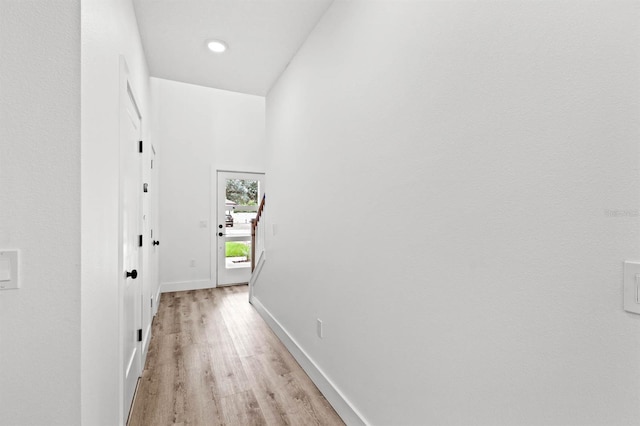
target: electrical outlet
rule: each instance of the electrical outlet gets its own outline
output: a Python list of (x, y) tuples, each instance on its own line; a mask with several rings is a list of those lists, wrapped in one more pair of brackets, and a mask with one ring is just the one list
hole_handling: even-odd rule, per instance
[(317, 333), (318, 337), (322, 339), (324, 334), (323, 329), (323, 323), (321, 319), (317, 319)]

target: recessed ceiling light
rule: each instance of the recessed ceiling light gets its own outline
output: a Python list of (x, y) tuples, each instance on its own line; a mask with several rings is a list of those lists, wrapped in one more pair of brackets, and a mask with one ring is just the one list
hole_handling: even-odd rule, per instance
[(218, 40), (211, 40), (207, 42), (207, 46), (209, 50), (215, 53), (222, 53), (226, 51), (227, 49), (227, 45), (225, 42)]

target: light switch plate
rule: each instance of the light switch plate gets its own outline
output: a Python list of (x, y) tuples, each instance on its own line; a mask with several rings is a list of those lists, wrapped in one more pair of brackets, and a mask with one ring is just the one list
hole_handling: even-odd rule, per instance
[(0, 257), (0, 282), (6, 282), (11, 280), (11, 264), (10, 259)]
[(0, 251), (0, 290), (16, 289), (19, 288), (19, 277), (18, 264), (19, 250), (7, 250), (5, 251)]
[(624, 310), (633, 313), (640, 314), (640, 262), (626, 261), (624, 263)]

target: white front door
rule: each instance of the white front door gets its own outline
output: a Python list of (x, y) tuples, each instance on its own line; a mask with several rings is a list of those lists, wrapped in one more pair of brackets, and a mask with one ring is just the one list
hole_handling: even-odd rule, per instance
[(258, 173), (228, 172), (219, 171), (217, 175), (217, 220), (216, 229), (217, 247), (217, 285), (227, 285), (243, 283), (248, 283), (251, 276), (251, 219), (255, 218), (258, 206), (264, 192), (264, 174)]
[(120, 168), (121, 184), (122, 258), (122, 276), (121, 301), (122, 305), (121, 328), (123, 357), (122, 362), (124, 385), (123, 413), (125, 422), (129, 411), (141, 371), (141, 363), (142, 353), (139, 332), (141, 328), (141, 298), (142, 282), (140, 239), (142, 225), (141, 209), (142, 191), (142, 157), (139, 151), (141, 131), (141, 117), (131, 90), (127, 81), (127, 86), (120, 109), (120, 149), (121, 155)]

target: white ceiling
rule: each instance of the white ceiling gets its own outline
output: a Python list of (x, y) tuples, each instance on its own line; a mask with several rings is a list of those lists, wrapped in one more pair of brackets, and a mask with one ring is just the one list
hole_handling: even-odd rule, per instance
[[(133, 0), (143, 44), (152, 76), (221, 89), (264, 96), (285, 68), (333, 0)], [(213, 54), (205, 47), (208, 39), (219, 39), (225, 41), (230, 48), (223, 54)]]

